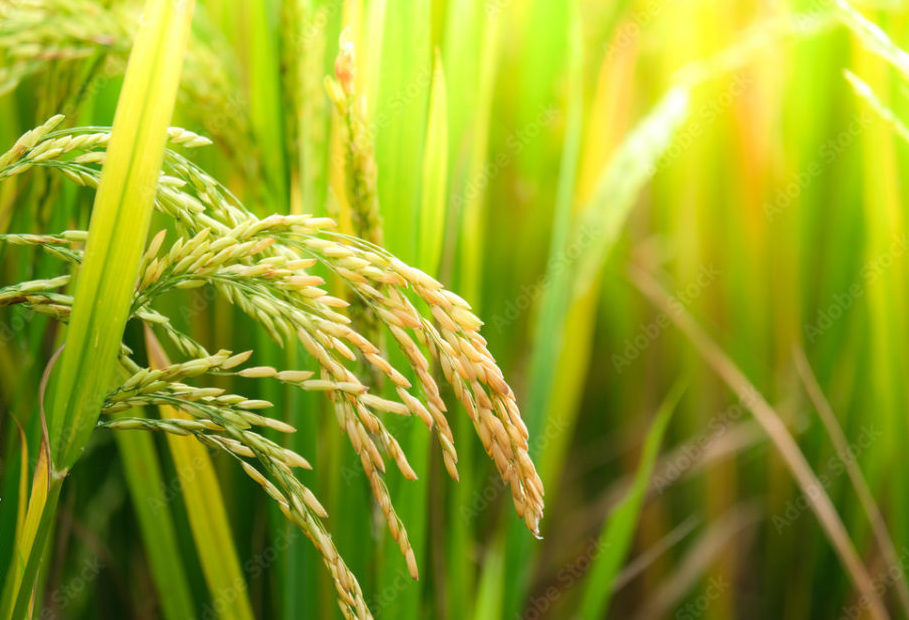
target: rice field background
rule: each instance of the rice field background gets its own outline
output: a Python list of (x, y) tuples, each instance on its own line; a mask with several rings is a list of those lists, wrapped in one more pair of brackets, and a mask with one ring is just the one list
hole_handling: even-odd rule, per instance
[(746, 1), (580, 0), (0, 0), (0, 618), (584, 618), (881, 618), (909, 616), (909, 497), (904, 478), (909, 427), (905, 173), (909, 168), (909, 7), (897, 0)]

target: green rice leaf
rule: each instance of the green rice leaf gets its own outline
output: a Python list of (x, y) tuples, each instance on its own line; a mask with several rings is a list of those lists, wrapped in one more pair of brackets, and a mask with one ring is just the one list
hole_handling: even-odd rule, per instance
[[(105, 396), (116, 384), (115, 370), (150, 220), (192, 17), (193, 2), (184, 0), (149, 0), (129, 61), (91, 219), (90, 238), (75, 286), (75, 299), (66, 337), (66, 344), (51, 389), (48, 421), (50, 426), (49, 465), (51, 483), (48, 500), (40, 508), (40, 513), (28, 518), (39, 524), (34, 548), (29, 552), (25, 584), (32, 566), (37, 569), (53, 519), (62, 479), (80, 456), (96, 425)], [(150, 547), (149, 551), (156, 577), (176, 589), (159, 592), (168, 618), (189, 618), (194, 612), (174, 544)], [(140, 444), (131, 445), (125, 465), (148, 464), (154, 457), (148, 442), (143, 453)], [(23, 610), (21, 591), (14, 615)], [(149, 473), (135, 470), (137, 477)], [(145, 485), (155, 481), (145, 477)]]
[[(62, 479), (51, 474), (50, 460), (47, 444), (43, 439), (38, 456), (30, 493), (27, 498), (27, 509), (16, 532), (16, 543), (12, 560), (4, 582), (3, 595), (0, 601), (0, 617), (8, 619), (25, 617), (27, 607), (32, 597), (33, 584), (39, 567), (46, 533), (52, 523), (51, 513), (59, 496), (59, 489)], [(20, 497), (20, 501), (24, 501), (27, 497)], [(27, 476), (27, 466), (23, 473)]]
[[(173, 458), (197, 551), (213, 600), (230, 600), (230, 613), (224, 613), (223, 617), (252, 620), (253, 615), (247, 592), (245, 579), (241, 570), (216, 472), (205, 447), (193, 438), (167, 434), (166, 438)], [(145, 334), (151, 368), (163, 368), (170, 364), (165, 352), (147, 325)], [(192, 419), (189, 415), (169, 406), (163, 405), (159, 407), (162, 418), (175, 418)], [(121, 436), (138, 436), (150, 440), (145, 434), (117, 433), (118, 440)]]
[(416, 257), (416, 227), (421, 195), (419, 175), (413, 172), (423, 158), (423, 144), (426, 134), (427, 110), (432, 74), (432, 66), (429, 31), (426, 26), (430, 18), (430, 2), (426, 0), (400, 1), (388, 2), (384, 20), (384, 32), (382, 42), (382, 77), (379, 87), (375, 124), (378, 173), (378, 188), (386, 242), (389, 249), (407, 263)]
[[(169, 499), (165, 493), (166, 485), (161, 470), (153, 439), (149, 434), (117, 432), (114, 436), (148, 561), (164, 616), (168, 620), (179, 620), (194, 616), (195, 611), (189, 583), (180, 552), (173, 517), (169, 505)], [(112, 414), (112, 418), (129, 416), (129, 411)]]
[(184, 0), (149, 0), (128, 66), (114, 121), (112, 134), (93, 209), (85, 258), (76, 282), (74, 304), (64, 350), (52, 389), (49, 419), (52, 452), (57, 468), (68, 469), (78, 459), (95, 426), (104, 396), (115, 386), (114, 372), (147, 234), (170, 121), (174, 106), (191, 21), (193, 4)]
[(585, 581), (580, 617), (586, 620), (595, 620), (606, 616), (612, 593), (612, 584), (624, 561), (633, 538), (649, 482), (668, 423), (684, 391), (684, 383), (677, 383), (665, 399), (646, 436), (637, 472), (628, 493), (609, 517), (600, 535), (598, 546), (598, 554)]
[(422, 205), (419, 215), (420, 224), (419, 257), (417, 265), (429, 274), (437, 273), (441, 253), (446, 209), (448, 156), (447, 109), (445, 78), (440, 56), (437, 52), (435, 59), (432, 91), (430, 97), (429, 118), (424, 152), (423, 167)]

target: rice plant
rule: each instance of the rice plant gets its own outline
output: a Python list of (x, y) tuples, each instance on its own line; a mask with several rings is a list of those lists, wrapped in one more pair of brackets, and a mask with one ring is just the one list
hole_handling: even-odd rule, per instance
[(8, 0), (0, 3), (0, 597), (0, 617), (330, 618), (909, 617), (909, 498), (898, 478), (907, 431), (906, 238), (902, 176), (908, 144), (906, 3), (810, 2), (761, 3), (443, 0)]

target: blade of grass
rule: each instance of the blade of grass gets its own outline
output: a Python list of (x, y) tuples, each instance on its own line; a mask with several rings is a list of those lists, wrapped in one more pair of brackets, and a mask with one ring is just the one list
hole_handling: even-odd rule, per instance
[(419, 212), (419, 237), (417, 266), (430, 274), (437, 274), (441, 251), (444, 229), (447, 188), (448, 153), (448, 137), (447, 124), (448, 120), (445, 78), (440, 56), (437, 51), (435, 58), (429, 108), (429, 117), (424, 151), (422, 185), (422, 206)]
[[(475, 237), (479, 231), (463, 228), (463, 212), (475, 193), (485, 200), (485, 192), (477, 192), (481, 171), (488, 167), (488, 146), (498, 45), (496, 39), (497, 25), (484, 9), (487, 5), (481, 0), (470, 0), (448, 4), (447, 30), (443, 52), (448, 117), (447, 121), (449, 204), (446, 220), (449, 233), (445, 238), (445, 258), (442, 263), (446, 278), (450, 271), (457, 279), (458, 290), (477, 306), (483, 301), (479, 297), (481, 254), (470, 260), (461, 240)], [(447, 526), (446, 575), (444, 596), (450, 618), (466, 617), (473, 609), (475, 560), (461, 551), (473, 544), (475, 507), (471, 504), (479, 491), (473, 458), (477, 448), (471, 422), (467, 417), (457, 416), (453, 421), (455, 445), (461, 463), (458, 484), (450, 485), (450, 513), (458, 516)], [(477, 253), (485, 248), (475, 247)]]
[[(44, 403), (49, 376), (60, 354), (59, 349), (50, 359), (43, 373), (38, 392), (41, 432), (38, 454), (28, 505), (20, 527), (15, 531), (13, 555), (4, 580), (2, 594), (0, 598), (0, 617), (9, 620), (25, 617), (27, 607), (32, 600), (37, 586), (36, 580), (43, 558), (43, 551), (53, 526), (55, 511), (64, 477), (53, 470), (50, 453)], [(25, 476), (29, 466), (25, 463)]]
[(473, 617), (477, 620), (494, 620), (504, 617), (502, 613), (503, 599), (503, 579), (505, 575), (504, 557), (501, 538), (488, 548), (484, 560), (484, 570), (477, 588)]
[[(195, 607), (180, 552), (173, 518), (169, 506), (169, 499), (165, 493), (166, 487), (152, 436), (144, 433), (116, 432), (114, 437), (140, 531), (152, 576), (163, 611), (163, 616), (169, 620), (181, 620), (195, 615)], [(132, 412), (126, 410), (111, 417), (128, 417)]]
[(383, 60), (382, 55), (385, 31), (385, 22), (387, 11), (387, 0), (372, 0), (369, 4), (367, 21), (369, 26), (364, 34), (366, 40), (364, 48), (366, 55), (362, 67), (363, 92), (366, 98), (366, 119), (374, 120), (376, 115), (382, 74), (381, 68)]
[[(375, 152), (378, 171), (377, 187), (383, 224), (383, 234), (388, 249), (405, 261), (415, 261), (418, 249), (418, 217), (422, 192), (420, 176), (412, 172), (424, 158), (428, 110), (433, 71), (430, 31), (431, 2), (424, 0), (402, 1), (386, 2), (383, 26), (380, 80), (375, 120)], [(429, 442), (423, 428), (409, 417), (390, 426), (421, 481), (417, 486), (399, 478), (389, 480), (388, 486), (399, 516), (404, 523), (418, 563), (423, 568), (427, 551)], [(398, 551), (386, 535), (376, 570), (378, 592), (395, 591), (396, 596), (374, 612), (385, 617), (420, 617), (425, 583), (407, 578), (400, 582), (404, 563)], [(391, 361), (396, 364), (396, 353), (391, 355)]]
[(446, 81), (449, 119), (448, 129), (450, 153), (449, 158), (449, 175), (453, 191), (461, 186), (465, 172), (465, 163), (468, 153), (471, 118), (476, 115), (477, 87), (482, 47), (484, 4), (481, 0), (469, 0), (447, 3), (446, 32), (442, 52)]
[(612, 586), (630, 548), (649, 482), (668, 423), (684, 391), (684, 383), (677, 383), (666, 397), (648, 431), (633, 484), (626, 496), (608, 519), (600, 535), (598, 546), (599, 552), (585, 581), (580, 617), (590, 620), (605, 617), (611, 600)]
[(652, 303), (669, 317), (688, 338), (702, 357), (752, 413), (774, 444), (783, 460), (796, 480), (858, 591), (867, 602), (870, 614), (875, 618), (888, 618), (887, 611), (866, 568), (859, 557), (832, 502), (790, 433), (778, 415), (732, 361), (683, 308), (680, 303), (672, 298), (652, 276), (637, 266), (632, 266), (629, 273), (632, 284)]
[[(19, 555), (20, 550), (30, 549), (34, 543), (36, 531), (38, 527), (37, 515), (41, 512), (46, 501), (49, 486), (46, 447), (42, 442), (31, 487), (31, 493), (29, 493), (28, 478), (28, 460), (23, 463), (24, 467), (20, 475), (19, 507), (14, 542), (14, 554), (4, 580), (2, 603), (0, 601), (0, 616), (11, 619), (14, 605), (26, 572), (28, 557)], [(23, 440), (23, 455), (28, 451)]]
[(484, 29), (479, 71), (479, 86), (475, 102), (476, 110), (473, 121), (467, 177), (463, 193), (455, 204), (456, 215), (461, 218), (461, 228), (459, 254), (459, 289), (464, 297), (476, 307), (481, 307), (480, 295), (486, 223), (483, 211), (489, 180), (489, 142), (493, 95), (499, 65), (500, 43), (500, 19), (497, 12), (492, 12), (487, 15)]
[(271, 0), (263, 0), (259, 2), (240, 2), (240, 10), (245, 19), (244, 28), (248, 66), (248, 97), (252, 124), (264, 163), (263, 168), (266, 184), (259, 197), (265, 196), (274, 202), (265, 208), (284, 213), (287, 209), (288, 172), (285, 157), (280, 68), (277, 39), (275, 35), (278, 12), (278, 3)]
[(43, 541), (49, 537), (54, 521), (53, 516), (59, 497), (59, 490), (64, 479), (53, 472), (45, 434), (41, 444), (22, 530), (17, 533), (16, 545), (13, 558), (5, 580), (2, 598), (0, 602), (0, 617), (10, 620), (27, 617), (35, 586), (36, 577), (42, 560)]
[(420, 178), (412, 172), (415, 163), (422, 161), (423, 144), (426, 133), (427, 104), (432, 76), (432, 61), (429, 34), (430, 2), (426, 0), (389, 2), (385, 16), (381, 58), (382, 69), (378, 95), (376, 125), (376, 157), (378, 168), (378, 189), (387, 248), (406, 262), (412, 262), (416, 255), (416, 234), (417, 215), (420, 205)]
[[(584, 96), (582, 75), (583, 57), (579, 35), (580, 23), (577, 11), (573, 11), (571, 23), (572, 30), (570, 56), (570, 92), (566, 133), (560, 165), (555, 211), (553, 217), (548, 266), (564, 256), (567, 248), (575, 197), (584, 118), (583, 101)], [(565, 294), (570, 279), (568, 273), (550, 273), (551, 286), (543, 291), (540, 311), (534, 331), (535, 350), (530, 363), (531, 381), (524, 414), (532, 437), (543, 430), (543, 425), (553, 423), (548, 417), (544, 418), (550, 399), (549, 385), (536, 384), (542, 378), (547, 382), (551, 381), (558, 360), (561, 335), (565, 319), (565, 305), (560, 296)], [(508, 587), (507, 602), (509, 613), (517, 613), (529, 583), (530, 567), (525, 559), (532, 543), (513, 519), (509, 524), (509, 551), (506, 561), (509, 575), (507, 579)], [(531, 456), (542, 458), (540, 445), (531, 444)], [(546, 471), (541, 462), (540, 470), (546, 486)]]
[[(526, 55), (521, 65), (518, 85), (519, 93), (516, 114), (519, 128), (531, 126), (542, 111), (553, 107), (558, 99), (561, 73), (565, 70), (571, 45), (569, 37), (574, 34), (570, 29), (571, 16), (583, 3), (575, 1), (555, 2), (548, 0), (536, 0), (522, 3), (498, 3), (486, 12), (506, 22), (517, 21), (526, 16), (527, 24), (525, 34), (527, 45)], [(546, 131), (529, 139), (517, 155), (520, 174), (530, 181), (540, 178), (549, 157)], [(500, 15), (507, 12), (511, 15)]]
[[(90, 237), (75, 288), (75, 300), (56, 382), (52, 382), (49, 412), (50, 431), (46, 452), (49, 487), (39, 513), (27, 517), (38, 526), (33, 544), (16, 550), (26, 560), (26, 575), (14, 611), (24, 611), (22, 592), (31, 590), (31, 582), (41, 561), (52, 524), (63, 478), (81, 454), (98, 418), (105, 395), (114, 387), (114, 374), (151, 213), (162, 161), (167, 130), (173, 110), (194, 4), (185, 0), (149, 0), (130, 58), (91, 219)], [(180, 612), (192, 614), (192, 606)]]
[(17, 426), (20, 439), (20, 461), (19, 486), (16, 525), (15, 531), (17, 538), (23, 530), (26, 516), (26, 509), (29, 497), (28, 477), (29, 473), (28, 442), (24, 431), (17, 421)]
[[(240, 565), (235, 548), (218, 480), (209, 456), (203, 445), (192, 438), (167, 434), (167, 440), (174, 462), (198, 555), (213, 599), (230, 601), (229, 609), (217, 608), (223, 618), (253, 619), (253, 615)], [(171, 364), (165, 352), (146, 324), (145, 337), (151, 368), (162, 368)], [(161, 418), (179, 418), (190, 419), (189, 415), (168, 406), (160, 406)]]
[[(893, 538), (900, 549), (909, 544), (909, 498), (898, 481), (888, 474), (893, 462), (901, 458), (905, 452), (903, 440), (909, 433), (905, 412), (909, 406), (904, 381), (909, 364), (903, 344), (908, 336), (904, 319), (907, 309), (905, 256), (907, 239), (903, 166), (902, 147), (888, 120), (877, 115), (869, 115), (870, 119), (860, 136), (861, 168), (864, 180), (862, 196), (865, 263), (870, 269), (864, 285), (868, 320), (868, 337), (870, 388), (868, 403), (881, 427), (882, 436), (875, 450), (865, 455), (863, 464), (878, 492), (889, 496)], [(888, 66), (864, 50), (859, 49), (853, 54), (857, 68), (876, 92), (883, 107), (896, 104), (895, 81)], [(909, 73), (903, 72), (903, 78), (909, 78)]]
[(166, 133), (173, 110), (194, 3), (183, 0), (149, 0), (128, 66), (114, 121), (106, 162), (103, 168), (93, 210), (85, 256), (75, 287), (75, 298), (64, 351), (52, 393), (49, 417), (51, 444), (55, 467), (64, 470), (75, 464), (95, 426), (103, 399), (114, 383), (114, 370), (132, 298), (132, 285), (136, 278), (149, 226), (155, 192), (163, 158)]
[(898, 572), (899, 578), (893, 580), (904, 613), (909, 617), (909, 592), (904, 571), (888, 529), (887, 524), (861, 471), (855, 456), (831, 406), (824, 394), (802, 348), (796, 347), (794, 354), (797, 369), (805, 390), (818, 413), (842, 463), (871, 525), (874, 536), (888, 566)]
[[(448, 107), (445, 76), (439, 49), (435, 52), (433, 74), (429, 105), (429, 115), (424, 150), (422, 188), (422, 204), (419, 214), (419, 234), (417, 267), (434, 276), (438, 275), (445, 227), (448, 181)], [(456, 573), (439, 580), (433, 597), (438, 601), (443, 601), (451, 584), (451, 577), (458, 579), (464, 575)], [(439, 526), (440, 519), (434, 519), (434, 524), (428, 525), (428, 540), (432, 539), (441, 533)], [(442, 498), (441, 493), (427, 495), (431, 503)], [(437, 569), (443, 564), (432, 558), (427, 561)], [(455, 592), (463, 596), (463, 584), (455, 584)], [(417, 434), (415, 441), (426, 441)], [(455, 534), (457, 525), (453, 525), (451, 534)], [(442, 609), (443, 605), (438, 603), (436, 610)], [(434, 484), (438, 489), (438, 478)]]

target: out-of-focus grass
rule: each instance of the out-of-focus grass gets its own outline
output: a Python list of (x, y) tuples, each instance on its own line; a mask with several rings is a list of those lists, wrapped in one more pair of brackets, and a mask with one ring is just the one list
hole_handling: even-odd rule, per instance
[[(906, 3), (747, 2), (428, 0), (200, 0), (176, 119), (216, 140), (202, 157), (256, 213), (314, 213), (336, 216), (351, 233), (343, 126), (325, 90), (345, 27), (355, 52), (355, 86), (373, 160), (387, 248), (457, 289), (487, 322), (483, 333), (517, 391), (548, 497), (542, 542), (527, 536), (462, 412), (453, 424), (462, 472), (459, 485), (445, 479), (438, 449), (412, 420), (390, 421), (420, 479), (412, 484), (389, 477), (389, 486), (418, 557), (422, 579), (414, 583), (379, 520), (357, 461), (323, 402), (273, 385), (259, 388), (300, 431), (286, 442), (319, 465), (305, 480), (327, 503), (336, 540), (378, 617), (555, 617), (599, 610), (608, 595), (610, 617), (630, 617), (656, 609), (683, 617), (823, 617), (880, 613), (862, 597), (777, 449), (750, 424), (749, 409), (664, 313), (627, 282), (629, 262), (654, 278), (690, 313), (779, 415), (843, 525), (858, 562), (892, 615), (904, 613), (897, 591), (909, 566), (909, 496), (900, 477), (907, 437), (906, 220), (907, 106)], [(60, 500), (73, 527), (58, 526), (44, 567), (38, 607), (67, 617), (140, 616), (175, 603), (164, 592), (136, 594), (154, 581), (152, 543), (138, 535), (141, 507), (113, 502), (103, 530), (81, 500), (136, 476), (117, 460), (108, 434), (98, 432)], [(80, 124), (109, 124), (128, 48), (122, 31), (91, 34), (99, 24), (135, 24), (134, 2), (81, 2), (75, 15), (56, 0), (36, 3), (72, 22), (73, 30), (15, 32), (15, 21), (0, 19), (0, 84), (24, 55), (50, 47), (16, 87), (0, 97), (0, 152), (61, 105), (74, 107)], [(312, 550), (248, 482), (216, 457), (214, 462), (252, 610), (257, 617), (331, 617), (337, 613), (329, 580)], [(41, 433), (36, 387), (56, 341), (47, 319), (4, 307), (0, 313), (0, 497), (0, 569), (6, 572), (14, 541), (20, 480), (33, 480)], [(595, 544), (635, 473), (649, 422), (680, 376), (689, 386), (667, 428), (664, 447), (642, 502), (626, 563), (636, 567), (617, 589), (589, 578), (617, 570)], [(0, 183), (0, 229), (33, 232), (85, 227), (90, 196), (37, 174)], [(206, 344), (256, 349), (261, 364), (307, 366), (307, 356), (252, 335), (249, 320), (200, 292), (171, 299), (176, 320)], [(896, 555), (883, 553), (831, 440), (804, 394), (791, 354), (803, 348), (893, 540)], [(214, 592), (195, 556), (190, 522), (164, 442), (155, 440), (187, 590), (195, 593), (196, 613), (231, 616), (233, 589)], [(47, 274), (47, 257), (0, 249), (0, 286)], [(21, 445), (14, 415), (28, 437), (29, 472), (20, 472)], [(671, 534), (694, 515), (697, 530), (678, 538)], [(85, 20), (88, 9), (121, 19)], [(86, 553), (100, 560), (98, 570), (85, 568)]]

